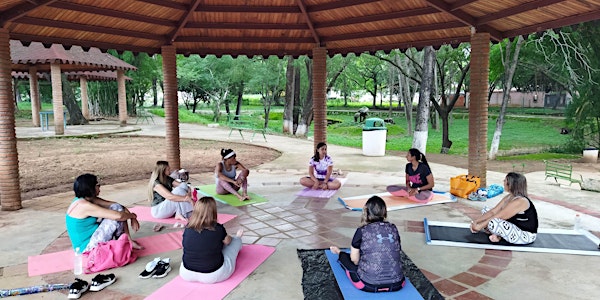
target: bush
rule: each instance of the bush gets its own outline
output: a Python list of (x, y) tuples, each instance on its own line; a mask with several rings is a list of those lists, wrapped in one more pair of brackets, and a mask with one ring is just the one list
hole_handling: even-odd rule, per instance
[[(270, 112), (269, 115), (269, 120), (283, 120), (283, 112)], [(264, 113), (263, 116), (264, 118)]]

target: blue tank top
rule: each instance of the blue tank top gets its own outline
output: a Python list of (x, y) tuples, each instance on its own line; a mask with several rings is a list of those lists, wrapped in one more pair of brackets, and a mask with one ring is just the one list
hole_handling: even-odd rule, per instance
[[(80, 251), (84, 251), (89, 243), (92, 235), (96, 230), (99, 226), (96, 217), (87, 217), (82, 219), (71, 217), (67, 211), (66, 218), (66, 228), (74, 250), (79, 247)], [(79, 198), (76, 198), (72, 201), (75, 202), (79, 200), (87, 201)]]

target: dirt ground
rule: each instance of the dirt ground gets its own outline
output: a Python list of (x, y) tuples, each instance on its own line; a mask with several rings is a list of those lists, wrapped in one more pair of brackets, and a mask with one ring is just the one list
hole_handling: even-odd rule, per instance
[[(19, 141), (17, 145), (19, 156), (20, 184), (24, 200), (44, 195), (72, 190), (72, 183), (77, 176), (84, 173), (92, 173), (99, 176), (102, 183), (107, 184), (148, 178), (157, 160), (164, 160), (165, 147), (163, 138), (139, 137), (106, 137), (90, 139), (51, 139)], [(220, 158), (220, 149), (233, 147), (231, 143), (183, 139), (180, 144), (181, 158), (181, 166), (193, 173), (211, 172)], [(280, 156), (278, 151), (258, 146), (235, 144), (236, 152), (243, 153), (245, 166), (251, 168), (272, 160)], [(488, 161), (488, 170), (503, 172), (517, 171), (522, 172), (544, 171), (544, 164), (540, 161)], [(427, 157), (430, 162), (439, 162), (461, 168), (468, 169), (468, 158), (464, 156), (452, 156), (450, 160), (447, 155), (428, 153)], [(574, 164), (574, 169), (598, 171), (598, 164), (586, 164), (575, 161), (567, 161)], [(400, 152), (389, 154), (400, 156)]]

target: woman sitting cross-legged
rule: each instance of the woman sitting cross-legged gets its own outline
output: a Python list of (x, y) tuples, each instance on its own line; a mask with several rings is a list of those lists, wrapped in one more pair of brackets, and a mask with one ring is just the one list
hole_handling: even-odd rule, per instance
[(406, 197), (413, 201), (421, 203), (427, 203), (432, 199), (434, 195), (432, 190), (434, 186), (434, 178), (426, 158), (424, 154), (419, 150), (415, 148), (410, 148), (407, 154), (406, 158), (408, 162), (405, 167), (405, 186), (392, 185), (387, 187), (387, 191), (395, 196)]
[(538, 222), (537, 212), (534, 205), (527, 195), (527, 184), (525, 176), (514, 172), (509, 172), (504, 179), (504, 188), (509, 194), (502, 199), (494, 208), (490, 209), (484, 208), (482, 215), (472, 221), (470, 227), (472, 233), (476, 233), (485, 229), (489, 234), (489, 241), (496, 243), (502, 240), (502, 239), (511, 244), (529, 244), (534, 242), (537, 236)]
[(202, 197), (196, 203), (187, 226), (183, 234), (183, 255), (180, 270), (180, 276), (187, 281), (195, 281), (203, 283), (214, 283), (223, 281), (229, 278), (233, 273), (235, 269), (237, 257), (242, 245), (241, 236), (244, 234), (242, 229), (238, 230), (236, 236), (232, 236), (228, 235), (223, 225), (217, 222), (217, 210), (216, 201), (211, 197)]
[(79, 249), (81, 253), (89, 251), (96, 247), (99, 243), (108, 241), (120, 237), (123, 233), (128, 236), (134, 249), (142, 249), (143, 247), (130, 238), (128, 220), (130, 221), (131, 229), (135, 231), (139, 230), (140, 225), (135, 214), (130, 212), (127, 208), (118, 203), (100, 198), (100, 185), (96, 176), (92, 174), (84, 174), (77, 177), (73, 187), (76, 196), (66, 211), (66, 228), (74, 250)]
[[(231, 149), (222, 149), (221, 151), (222, 161), (218, 163), (215, 169), (216, 183), (216, 193), (221, 195), (232, 194), (242, 201), (251, 199), (248, 195), (247, 188), (248, 185), (247, 178), (249, 174), (249, 170), (242, 164), (236, 160), (236, 153)], [(242, 190), (242, 194), (239, 193), (240, 187)], [(238, 168), (240, 172), (238, 176), (237, 172)]]
[(340, 181), (331, 177), (333, 172), (333, 162), (330, 156), (327, 155), (327, 145), (323, 142), (319, 142), (316, 147), (314, 156), (310, 159), (309, 163), (308, 176), (304, 177), (300, 179), (300, 184), (313, 189), (334, 190), (339, 189), (341, 185)]
[(167, 161), (157, 161), (156, 165), (148, 184), (148, 199), (152, 201), (151, 214), (154, 218), (161, 219), (173, 217), (186, 221), (193, 208), (193, 202), (190, 188), (186, 183), (177, 181), (170, 177), (171, 170)]
[(402, 268), (401, 251), (401, 242), (397, 227), (393, 224), (386, 221), (387, 215), (386, 203), (378, 196), (373, 196), (364, 204), (361, 225), (356, 231), (351, 243), (350, 254), (343, 252), (336, 246), (329, 247), (332, 253), (340, 255), (338, 261), (355, 287), (366, 292), (386, 292), (401, 290), (405, 283), (405, 279)]

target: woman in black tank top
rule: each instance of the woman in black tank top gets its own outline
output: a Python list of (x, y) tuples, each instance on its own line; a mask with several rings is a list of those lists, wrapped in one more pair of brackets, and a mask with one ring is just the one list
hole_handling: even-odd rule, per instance
[(538, 223), (538, 219), (537, 212), (534, 205), (527, 196), (527, 184), (526, 179), (522, 174), (511, 172), (506, 175), (504, 182), (504, 188), (509, 194), (502, 199), (495, 207), (489, 210), (484, 209), (483, 214), (471, 221), (470, 229), (472, 233), (477, 233), (485, 228), (489, 233), (489, 239), (493, 244), (505, 239), (510, 244), (529, 244), (535, 241), (537, 235)]

